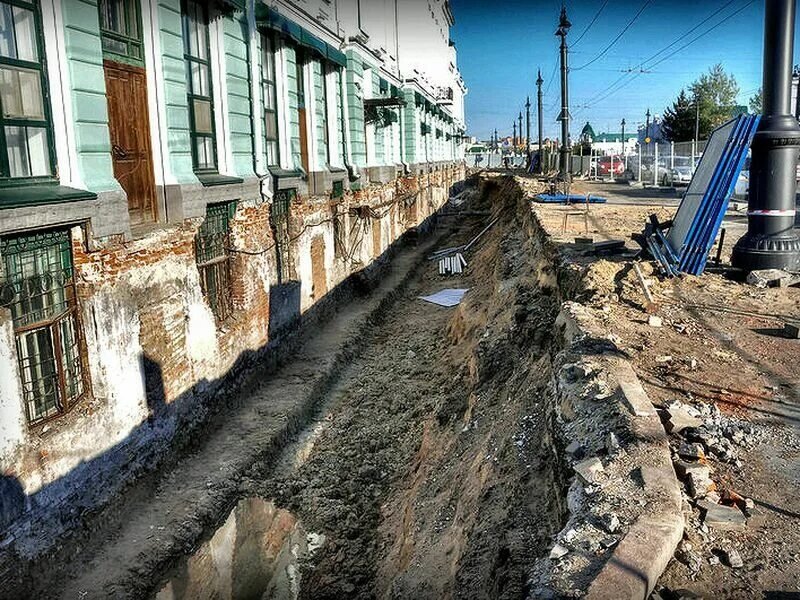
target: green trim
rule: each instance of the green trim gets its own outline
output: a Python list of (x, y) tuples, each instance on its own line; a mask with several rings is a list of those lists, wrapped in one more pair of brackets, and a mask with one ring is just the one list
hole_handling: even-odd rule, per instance
[(282, 15), (272, 8), (258, 1), (256, 9), (256, 19), (257, 27), (272, 29), (302, 46), (317, 54), (322, 58), (342, 67), (347, 67), (347, 58), (344, 53), (322, 40), (291, 20)]
[(201, 182), (203, 186), (210, 187), (225, 185), (239, 184), (243, 182), (243, 178), (208, 172), (202, 172), (200, 173), (196, 173), (197, 179)]
[(84, 200), (92, 200), (98, 198), (95, 193), (83, 190), (57, 185), (29, 185), (25, 186), (0, 188), (0, 209), (7, 209), (31, 206), (72, 202)]
[[(127, 33), (103, 27), (103, 5), (116, 0), (99, 0), (97, 4), (99, 16), (99, 25), (101, 41), (101, 47), (105, 45), (105, 41), (109, 40), (125, 44), (127, 53), (123, 54), (103, 48), (103, 57), (109, 60), (140, 67), (145, 67), (142, 31), (141, 6), (139, 0), (121, 0), (124, 5), (125, 11), (126, 23), (129, 27)], [(136, 32), (130, 31), (130, 25), (135, 24)], [(139, 56), (134, 55), (137, 50)]]

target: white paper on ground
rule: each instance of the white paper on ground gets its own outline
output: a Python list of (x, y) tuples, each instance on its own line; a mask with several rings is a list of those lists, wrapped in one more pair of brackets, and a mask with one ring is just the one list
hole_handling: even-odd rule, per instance
[(448, 288), (427, 296), (419, 296), (420, 299), (445, 307), (450, 307), (458, 305), (461, 301), (468, 289), (452, 289)]

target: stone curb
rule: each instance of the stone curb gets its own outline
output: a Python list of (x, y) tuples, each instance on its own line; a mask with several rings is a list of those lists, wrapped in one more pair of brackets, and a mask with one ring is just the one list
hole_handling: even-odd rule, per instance
[[(649, 450), (649, 459), (646, 465), (641, 452), (638, 462), (645, 489), (649, 494), (658, 497), (660, 501), (648, 504), (633, 523), (589, 585), (585, 597), (591, 600), (646, 600), (672, 557), (683, 535), (684, 519), (681, 509), (681, 489), (673, 469), (667, 435), (653, 405), (629, 361), (617, 356), (602, 358), (603, 367), (612, 380), (617, 383), (619, 400), (629, 414), (629, 423), (633, 441), (631, 447)], [(580, 347), (584, 340), (599, 340), (604, 338), (586, 306), (568, 301), (563, 303), (557, 322), (563, 333), (566, 348), (580, 354), (586, 354)], [(544, 235), (550, 237), (541, 225), (537, 223)]]

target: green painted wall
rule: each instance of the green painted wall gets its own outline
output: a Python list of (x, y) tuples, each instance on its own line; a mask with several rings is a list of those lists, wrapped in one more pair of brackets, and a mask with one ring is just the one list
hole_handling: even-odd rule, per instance
[[(99, 26), (98, 8), (95, 0), (63, 0), (62, 8), (64, 22), (65, 50), (70, 81), (71, 98), (74, 110), (74, 128), (77, 150), (78, 166), (82, 179), (91, 191), (119, 190), (120, 186), (114, 178), (108, 127), (108, 116)], [(48, 42), (53, 39), (46, 36)], [(54, 64), (49, 68), (57, 68)]]
[(180, 0), (159, 0), (158, 7), (159, 30), (162, 53), (160, 67), (163, 73), (165, 90), (167, 142), (167, 160), (171, 172), (179, 183), (196, 183), (197, 179), (193, 173), (190, 142), (189, 118), (187, 96), (186, 72), (183, 55), (183, 44), (181, 23)]
[(238, 12), (222, 19), (224, 44), (227, 93), (227, 107), (230, 130), (230, 137), (229, 141), (233, 162), (229, 169), (233, 174), (244, 177), (254, 176), (253, 157), (254, 149), (251, 116), (251, 103), (247, 23), (245, 12)]
[(326, 130), (325, 90), (323, 80), (323, 66), (320, 60), (315, 58), (310, 63), (312, 74), (312, 78), (314, 89), (314, 101), (315, 129), (314, 133), (317, 150), (317, 160), (322, 170), (328, 163), (328, 152), (325, 142)]
[(290, 154), (289, 163), (291, 167), (297, 169), (302, 168), (302, 163), (300, 145), (300, 136), (298, 106), (298, 91), (297, 70), (296, 66), (297, 56), (296, 49), (292, 46), (287, 44), (285, 47), (285, 54), (286, 58), (285, 65), (287, 73), (286, 85), (287, 85), (289, 100), (289, 115), (290, 129), (289, 133), (290, 139)]
[(356, 81), (360, 82), (363, 75), (364, 69), (361, 57), (352, 50), (347, 50), (346, 89), (348, 105), (347, 115), (351, 144), (351, 154), (355, 165), (361, 167), (366, 166), (367, 162), (362, 95), (361, 91), (356, 87)]
[(405, 145), (403, 154), (405, 162), (410, 163), (418, 162), (417, 149), (417, 141), (419, 133), (419, 122), (416, 108), (415, 107), (415, 95), (413, 90), (403, 90), (403, 96), (406, 104), (403, 110), (403, 138), (401, 142)]

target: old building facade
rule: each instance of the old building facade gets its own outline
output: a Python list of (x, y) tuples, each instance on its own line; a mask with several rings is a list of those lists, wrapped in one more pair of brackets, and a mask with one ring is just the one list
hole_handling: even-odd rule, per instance
[(42, 534), (43, 519), (65, 524), (64, 516), (103, 501), (171, 442), (181, 427), (201, 418), (215, 388), (244, 356), (262, 351), (340, 283), (378, 258), (404, 232), (421, 224), (447, 200), (449, 187), (463, 177), (464, 87), (448, 32), (454, 21), (447, 0), (305, 0), (278, 2), (254, 0), (0, 0), (0, 431), (0, 532), (0, 545), (27, 556), (40, 552), (59, 531), (58, 523)]

